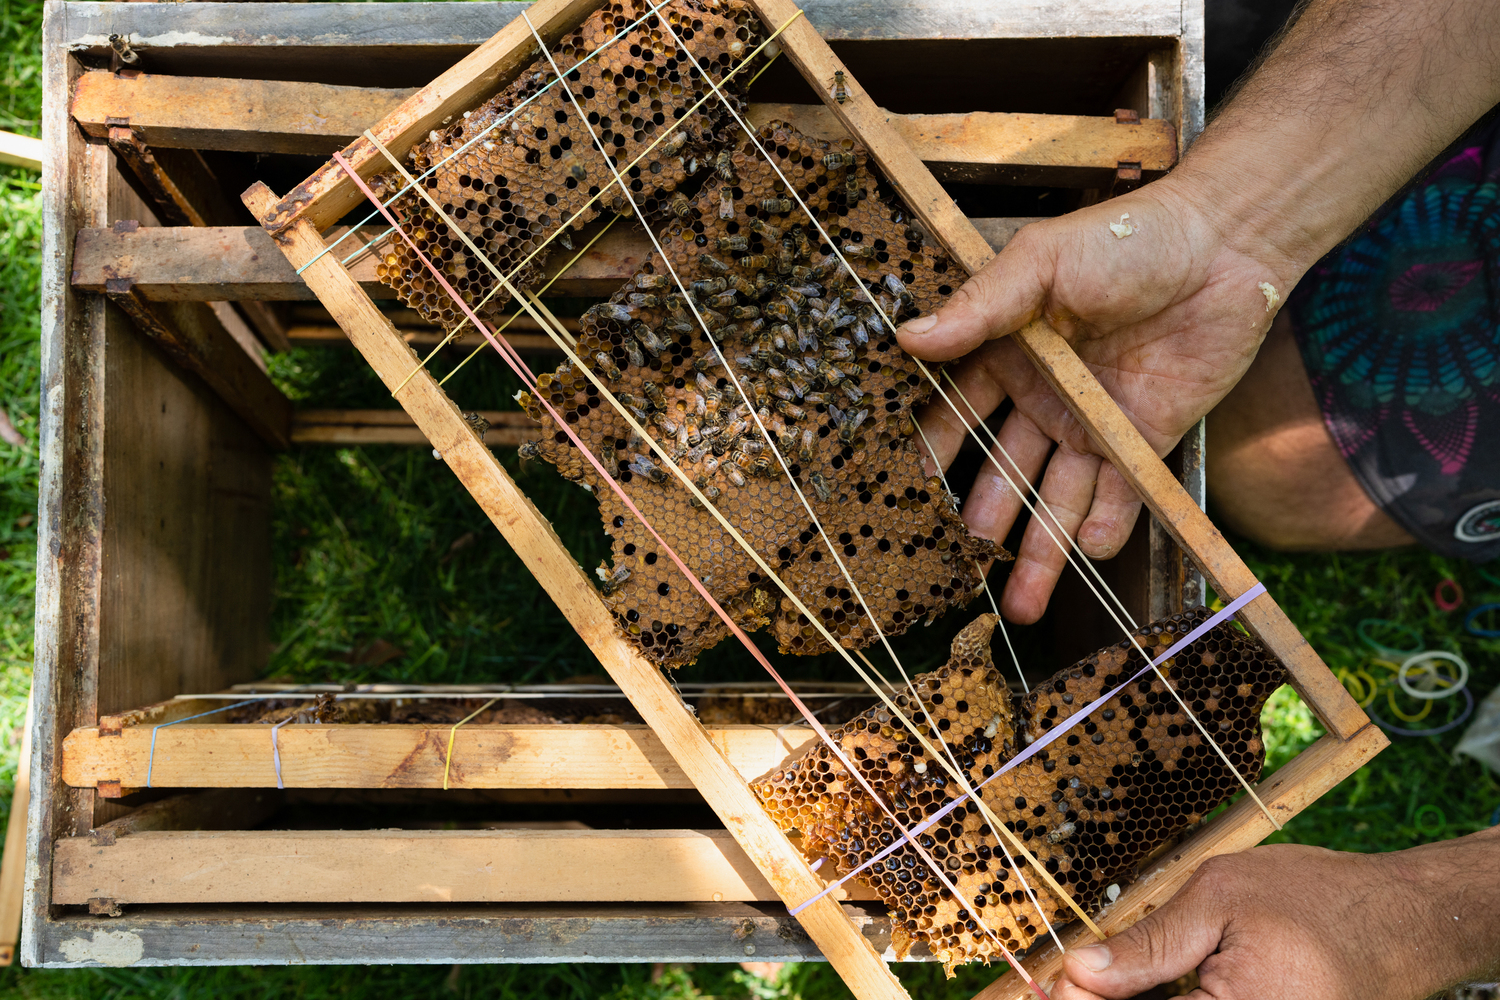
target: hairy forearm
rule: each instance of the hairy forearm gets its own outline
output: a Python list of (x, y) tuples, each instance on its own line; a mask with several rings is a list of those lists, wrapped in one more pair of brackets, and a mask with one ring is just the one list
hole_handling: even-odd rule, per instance
[(1423, 984), (1435, 991), (1466, 981), (1491, 981), (1500, 976), (1500, 827), (1454, 840), (1436, 843), (1386, 856), (1392, 867), (1393, 877), (1413, 905), (1399, 908), (1402, 916), (1410, 915), (1415, 926), (1391, 926), (1386, 929), (1397, 956), (1425, 974)]
[(1500, 4), (1485, 0), (1313, 0), (1273, 52), (1211, 124), (1170, 179), (1175, 187), (1214, 219), (1230, 245), (1254, 251), (1290, 283), (1359, 225), (1369, 214), (1496, 103), (1500, 103)]

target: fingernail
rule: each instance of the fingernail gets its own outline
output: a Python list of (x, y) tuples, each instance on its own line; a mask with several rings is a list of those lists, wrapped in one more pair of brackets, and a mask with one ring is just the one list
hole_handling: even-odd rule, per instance
[(1112, 962), (1112, 955), (1109, 948), (1103, 945), (1093, 945), (1074, 950), (1074, 954), (1090, 971), (1099, 972), (1108, 968)]
[(904, 331), (911, 334), (924, 334), (932, 329), (937, 324), (937, 318), (935, 314), (932, 315), (922, 316), (908, 322), (903, 327)]

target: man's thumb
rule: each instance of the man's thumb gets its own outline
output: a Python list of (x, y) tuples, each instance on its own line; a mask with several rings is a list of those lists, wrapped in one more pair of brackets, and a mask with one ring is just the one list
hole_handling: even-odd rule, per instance
[(1052, 274), (1050, 244), (1046, 239), (1019, 235), (951, 296), (947, 302), (934, 313), (906, 322), (898, 331), (898, 341), (905, 351), (924, 360), (943, 361), (967, 354), (983, 342), (1012, 332), (1039, 316)]
[(1163, 983), (1170, 982), (1192, 970), (1217, 949), (1223, 932), (1223, 911), (1214, 909), (1211, 900), (1202, 899), (1203, 894), (1190, 891), (1183, 893), (1130, 928), (1102, 943), (1076, 948), (1064, 957), (1064, 974), (1072, 983), (1104, 998), (1128, 998)]

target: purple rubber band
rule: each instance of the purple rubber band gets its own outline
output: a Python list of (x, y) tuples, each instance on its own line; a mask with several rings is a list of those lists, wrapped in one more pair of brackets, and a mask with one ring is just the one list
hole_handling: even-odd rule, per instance
[[(1165, 662), (1203, 635), (1228, 619), (1244, 606), (1266, 592), (1265, 585), (1258, 583), (1174, 644), (1165, 652), (1112, 690), (1080, 709), (1058, 726), (1054, 727), (973, 788), (976, 791), (1038, 753), (1146, 673)], [(933, 825), (968, 799), (970, 793), (964, 793), (845, 876), (830, 884), (817, 894), (788, 912), (794, 916), (870, 866), (884, 858)]]

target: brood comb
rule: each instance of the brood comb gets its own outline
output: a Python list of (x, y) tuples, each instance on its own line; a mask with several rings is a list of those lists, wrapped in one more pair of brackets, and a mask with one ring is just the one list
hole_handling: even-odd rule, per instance
[[(991, 543), (970, 537), (940, 479), (925, 475), (912, 412), (931, 389), (814, 227), (806, 223), (772, 166), (746, 138), (717, 160), (715, 174), (694, 199), (678, 196), (659, 238), (718, 346), (708, 338), (655, 253), (624, 290), (584, 315), (576, 352), (842, 644), (853, 649), (875, 641), (877, 632), (787, 479), (794, 476), (883, 632), (893, 635), (974, 595), (984, 580), (979, 565), (996, 553)], [(566, 363), (537, 383), (585, 444), (616, 474), (635, 503), (738, 623), (752, 629), (771, 625), (784, 652), (824, 652), (828, 644), (608, 403), (586, 376)], [(807, 138), (782, 122), (760, 127), (757, 138), (847, 257), (893, 322), (936, 307), (964, 275), (909, 225), (893, 194), (879, 185), (859, 147)], [(669, 665), (686, 664), (728, 632), (696, 593), (535, 400), (522, 399), (547, 434), (521, 453), (543, 457), (596, 494), (613, 547), (613, 567), (600, 567), (606, 601), (624, 629), (654, 660)]]
[[(1141, 861), (1239, 790), (1238, 781), (1154, 674), (1146, 674), (1059, 740), (980, 790), (985, 801), (1081, 907), (1091, 910), (1109, 885), (1129, 880)], [(1021, 878), (1053, 926), (1072, 920), (1072, 912), (988, 824), (977, 806), (967, 801), (917, 838), (959, 891), (955, 900), (910, 846), (902, 846), (859, 876), (891, 909), (894, 948), (901, 957), (921, 941), (948, 966), (999, 956), (997, 945), (979, 926), (981, 921), (1012, 951), (1028, 947), (1046, 927)], [(922, 705), (902, 695), (894, 701), (941, 753), (945, 742), (973, 785), (982, 781), (1024, 746), (1145, 666), (1129, 641), (1103, 649), (1014, 700), (991, 660), (989, 644), (996, 617), (985, 614), (958, 634), (947, 666), (912, 679)], [(1257, 780), (1265, 757), (1258, 720), (1265, 701), (1284, 679), (1283, 668), (1231, 622), (1210, 630), (1160, 668), (1246, 781)], [(777, 825), (800, 832), (804, 854), (832, 857), (841, 875), (850, 872), (900, 836), (883, 811), (855, 784), (826, 746), (753, 783)], [(831, 735), (908, 830), (962, 794), (940, 765), (929, 759), (884, 707), (876, 707)], [(1160, 621), (1135, 632), (1142, 647), (1153, 657), (1208, 618), (1199, 609)]]
[[(562, 86), (539, 93), (553, 77), (543, 59), (504, 91), (413, 148), (408, 161), (414, 175), (440, 164), (423, 183), (445, 211), (520, 289), (534, 284), (553, 247), (572, 248), (571, 234), (606, 212), (629, 213), (631, 204), (615, 187), (593, 206), (585, 207), (613, 178)], [(567, 75), (568, 86), (622, 169), (659, 139), (663, 140), (629, 173), (632, 196), (648, 217), (659, 217), (683, 181), (710, 168), (727, 115), (717, 98), (709, 98), (696, 113), (687, 111), (711, 90), (682, 52), (674, 52), (651, 18)], [(486, 322), (499, 315), (509, 297), (493, 275), (419, 195), (410, 191), (393, 202), (392, 212), (456, 290)], [(700, 64), (722, 75), (738, 65), (759, 41), (760, 24), (745, 5), (729, 0), (673, 0), (660, 10)], [(430, 322), (452, 330), (464, 317), (405, 242), (397, 239), (384, 250), (376, 269), (379, 278)], [(632, 0), (599, 10), (551, 50), (559, 67), (572, 67), (652, 9), (645, 0)], [(393, 172), (374, 177), (371, 188), (384, 200), (403, 188), (403, 180)], [(534, 100), (496, 131), (495, 122), (534, 96)], [(725, 91), (731, 98), (749, 77), (745, 71)], [(553, 242), (537, 253), (549, 235), (571, 221)], [(458, 151), (483, 132), (483, 139)]]

